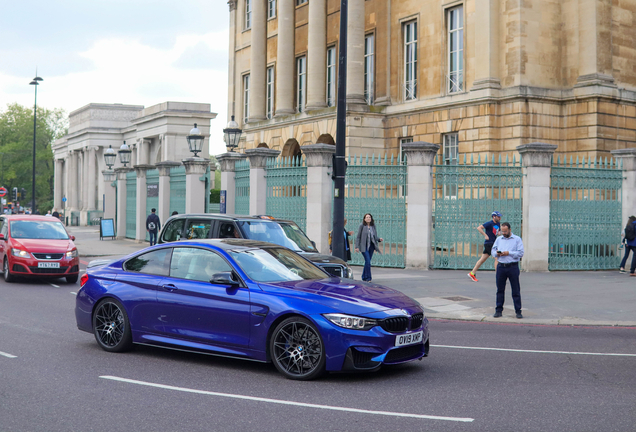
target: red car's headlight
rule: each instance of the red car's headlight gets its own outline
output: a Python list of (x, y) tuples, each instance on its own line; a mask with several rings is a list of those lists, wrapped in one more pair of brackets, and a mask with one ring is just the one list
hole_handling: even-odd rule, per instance
[(74, 249), (74, 250), (66, 252), (65, 256), (66, 256), (67, 260), (68, 259), (74, 258), (78, 256), (78, 252), (77, 249)]
[(32, 258), (31, 254), (24, 250), (13, 248), (12, 251), (12, 255), (15, 256), (23, 258)]

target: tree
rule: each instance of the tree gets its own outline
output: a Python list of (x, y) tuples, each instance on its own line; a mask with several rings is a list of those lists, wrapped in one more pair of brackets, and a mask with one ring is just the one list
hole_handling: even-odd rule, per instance
[[(29, 206), (32, 187), (33, 114), (33, 110), (15, 103), (7, 105), (6, 111), (0, 112), (0, 180), (9, 191), (14, 187), (25, 189), (29, 198), (28, 202), (22, 200), (20, 204)], [(49, 109), (38, 107), (36, 143), (36, 205), (42, 214), (51, 209), (53, 202), (54, 174), (54, 161), (51, 147), (55, 140), (67, 134), (67, 119), (65, 111), (61, 109)]]

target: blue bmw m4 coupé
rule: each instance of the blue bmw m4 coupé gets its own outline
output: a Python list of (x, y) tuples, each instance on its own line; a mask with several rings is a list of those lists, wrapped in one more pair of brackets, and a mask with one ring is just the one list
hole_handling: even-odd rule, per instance
[(274, 363), (276, 369), (287, 378), (305, 380), (316, 378), (326, 371), (373, 371), (384, 365), (408, 362), (427, 356), (429, 348), (428, 322), (419, 303), (395, 290), (374, 284), (332, 277), (303, 257), (281, 246), (249, 240), (225, 239), (188, 241), (153, 246), (114, 262), (90, 267), (81, 278), (81, 286), (76, 299), (76, 319), (79, 330), (93, 333), (100, 347), (109, 352), (121, 352), (139, 344)]

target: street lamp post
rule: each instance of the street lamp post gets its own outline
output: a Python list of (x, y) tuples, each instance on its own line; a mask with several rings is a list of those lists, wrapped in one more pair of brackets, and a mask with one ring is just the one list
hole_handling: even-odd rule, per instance
[(36, 76), (30, 83), (30, 85), (34, 85), (35, 89), (34, 115), (33, 141), (32, 158), (32, 191), (31, 210), (31, 214), (35, 214), (35, 191), (36, 187), (35, 181), (36, 159), (36, 133), (37, 111), (37, 89), (40, 81), (43, 81), (43, 79), (37, 76), (37, 70), (36, 72)]
[(186, 138), (191, 152), (194, 153), (194, 158), (198, 157), (198, 153), (201, 152), (204, 139), (204, 136), (200, 132), (198, 128), (196, 123), (194, 123), (194, 128), (190, 130), (190, 134)]
[(118, 152), (121, 164), (122, 163), (125, 168), (127, 164), (130, 163), (131, 153), (132, 152), (126, 144), (126, 141), (124, 141)]
[(234, 115), (232, 115), (231, 120), (223, 131), (228, 152), (232, 152), (238, 147), (242, 131), (238, 126), (234, 119)]

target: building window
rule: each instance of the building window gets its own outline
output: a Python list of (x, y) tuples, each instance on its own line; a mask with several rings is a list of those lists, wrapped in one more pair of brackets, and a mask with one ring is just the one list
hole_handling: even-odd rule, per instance
[(272, 119), (274, 107), (274, 67), (268, 67), (266, 76), (267, 78), (266, 95), (267, 93), (266, 110), (266, 115), (268, 119)]
[(308, 0), (296, 0), (296, 6), (297, 6), (307, 3)]
[(406, 143), (412, 143), (413, 141), (413, 137), (403, 137), (405, 138), (401, 138), (399, 142), (400, 146), (400, 160), (403, 164), (406, 160), (406, 156), (403, 150), (402, 145)]
[(306, 56), (297, 58), (296, 64), (297, 92), (297, 105), (296, 103), (297, 112), (304, 112), (306, 101)]
[(244, 29), (246, 30), (251, 28), (251, 19), (252, 15), (251, 4), (251, 0), (245, 0), (245, 14)]
[(332, 107), (336, 105), (336, 51), (335, 47), (327, 48), (327, 87), (326, 91), (327, 97), (327, 106)]
[(448, 41), (448, 68), (449, 72), (448, 77), (448, 91), (451, 93), (463, 91), (464, 86), (463, 65), (463, 57), (464, 45), (463, 24), (463, 5), (455, 8), (448, 10), (447, 15)]
[(250, 79), (250, 75), (248, 74), (243, 76), (243, 124), (246, 124), (248, 122), (249, 114), (249, 101)]
[(404, 24), (404, 86), (405, 90), (404, 95), (404, 100), (413, 100), (417, 98), (417, 23), (414, 21), (409, 23)]
[(368, 105), (372, 105), (374, 100), (374, 35), (372, 34), (365, 37), (365, 53), (364, 86), (364, 91), (365, 99)]
[[(443, 165), (458, 165), (458, 133), (453, 133), (451, 134), (447, 134), (443, 136)], [(457, 184), (444, 184), (444, 198), (457, 198)]]
[(268, 13), (267, 15), (268, 19), (275, 18), (276, 16), (276, 0), (268, 0)]

